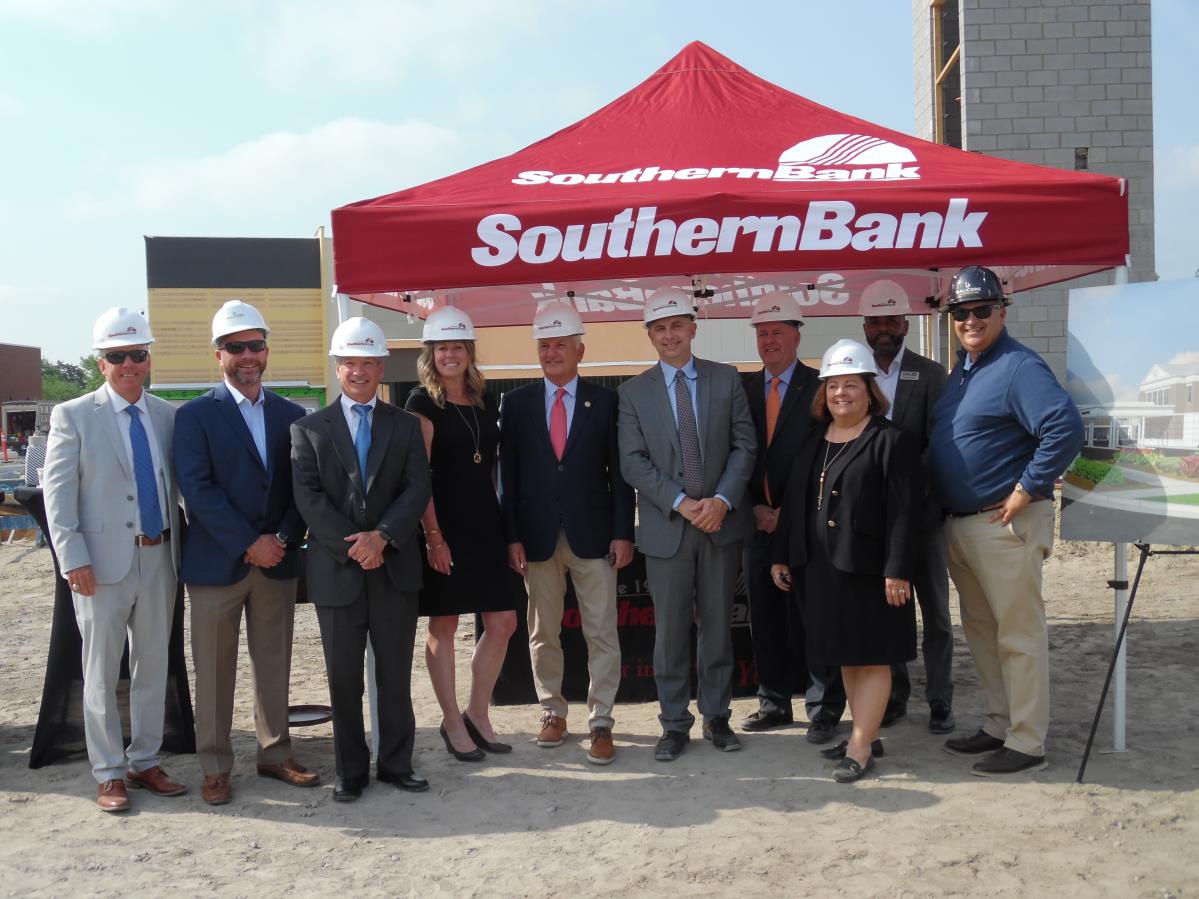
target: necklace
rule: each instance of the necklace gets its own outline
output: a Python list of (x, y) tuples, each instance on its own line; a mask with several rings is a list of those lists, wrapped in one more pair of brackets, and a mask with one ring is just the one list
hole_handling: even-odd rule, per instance
[(826, 439), (826, 446), (823, 464), (819, 475), (818, 488), (816, 507), (819, 512), (822, 506), (823, 490), (828, 469), (846, 449), (856, 441), (857, 435), (847, 442), (841, 445), (841, 447), (833, 456), (831, 460), (829, 458), (829, 453), (832, 444)]
[(482, 455), (480, 451), (481, 429), (477, 416), (477, 412), (472, 402), (471, 407), (475, 425), (473, 430), (456, 403), (450, 402), (451, 407), (454, 408), (458, 415), (462, 420), (470, 435), (475, 449), (473, 456), (473, 461), (477, 464), (481, 464), (482, 460)]

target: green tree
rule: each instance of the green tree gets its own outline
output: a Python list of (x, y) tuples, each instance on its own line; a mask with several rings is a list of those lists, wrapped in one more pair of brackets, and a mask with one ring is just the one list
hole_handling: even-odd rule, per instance
[(104, 375), (99, 371), (98, 361), (98, 357), (93, 354), (81, 357), (79, 366), (85, 374), (85, 379), (83, 383), (84, 392), (89, 392), (98, 388), (104, 381)]
[(85, 374), (79, 367), (58, 361), (52, 362), (42, 358), (42, 393), (44, 398), (48, 400), (60, 401), (75, 398), (84, 392), (83, 386), (86, 378)]

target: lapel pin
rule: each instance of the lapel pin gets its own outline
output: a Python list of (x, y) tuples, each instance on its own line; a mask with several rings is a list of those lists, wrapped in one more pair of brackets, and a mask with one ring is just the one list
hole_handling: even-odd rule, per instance
[(584, 405), (586, 408), (590, 408), (591, 404), (590, 401), (586, 401), (585, 400)]

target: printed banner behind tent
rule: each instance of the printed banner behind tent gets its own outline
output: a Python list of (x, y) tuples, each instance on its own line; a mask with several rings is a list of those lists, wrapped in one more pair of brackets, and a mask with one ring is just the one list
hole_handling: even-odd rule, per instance
[(1064, 477), (1061, 534), (1066, 539), (1182, 545), (1199, 545), (1199, 336), (1193, 327), (1199, 307), (1199, 279), (1074, 289), (1070, 291), (1066, 387), (1082, 414), (1086, 428), (1084, 447)]

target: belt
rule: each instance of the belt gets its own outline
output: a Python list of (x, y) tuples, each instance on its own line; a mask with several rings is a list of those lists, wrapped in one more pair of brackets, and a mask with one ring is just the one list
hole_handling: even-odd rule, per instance
[(135, 535), (134, 539), (135, 545), (141, 547), (156, 546), (170, 540), (170, 528), (163, 530), (156, 538), (150, 538), (143, 534)]
[[(947, 518), (962, 518), (969, 517), (987, 512), (994, 511), (1003, 507), (1004, 503), (1000, 502), (980, 509), (964, 512), (954, 512), (946, 510), (945, 514)], [(1040, 495), (1034, 495), (1029, 504), (1044, 500), (1048, 498)]]

